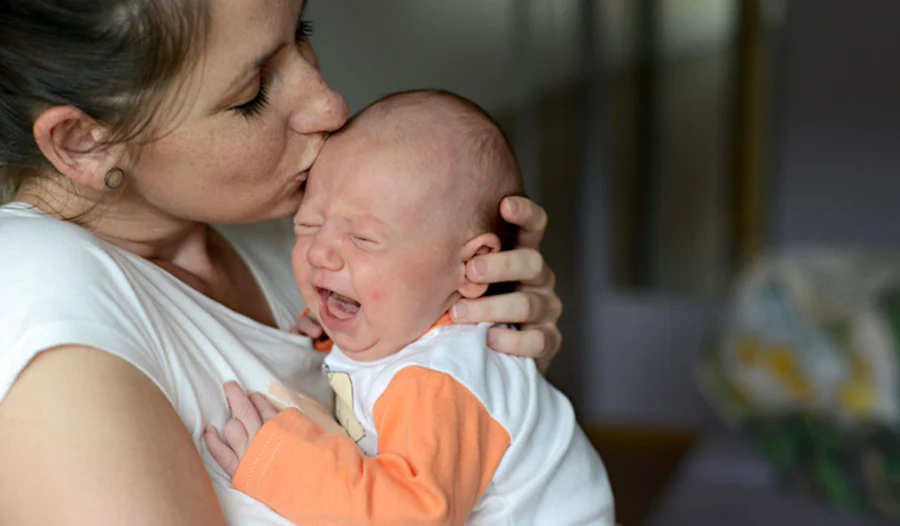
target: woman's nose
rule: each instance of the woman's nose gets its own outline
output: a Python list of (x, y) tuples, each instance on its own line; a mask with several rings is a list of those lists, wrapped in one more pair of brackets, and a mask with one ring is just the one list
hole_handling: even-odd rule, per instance
[(347, 103), (339, 93), (330, 88), (314, 65), (298, 57), (299, 64), (298, 80), (291, 89), (296, 90), (294, 109), (290, 122), (292, 128), (297, 132), (302, 134), (327, 133), (339, 129), (348, 120), (349, 110)]
[(310, 265), (316, 268), (331, 271), (339, 271), (343, 266), (343, 260), (334, 246), (330, 243), (317, 237), (310, 246), (307, 253), (307, 259)]

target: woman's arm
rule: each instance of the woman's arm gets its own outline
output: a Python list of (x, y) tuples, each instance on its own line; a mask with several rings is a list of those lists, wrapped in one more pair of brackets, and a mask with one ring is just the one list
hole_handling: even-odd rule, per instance
[(86, 347), (68, 346), (41, 353), (24, 371), (0, 406), (0, 525), (148, 525), (152, 524), (222, 526), (226, 524), (210, 481), (189, 434), (171, 404), (153, 382), (127, 362), (105, 352)]
[(519, 286), (514, 293), (458, 302), (451, 311), (455, 323), (493, 322), (521, 324), (521, 331), (495, 328), (489, 332), (489, 346), (500, 352), (535, 358), (541, 370), (545, 370), (559, 349), (563, 338), (556, 324), (562, 312), (562, 304), (555, 292), (555, 277), (538, 249), (547, 224), (547, 214), (539, 205), (523, 197), (507, 197), (501, 204), (501, 215), (508, 222), (520, 228), (516, 249), (475, 257), (467, 266), (467, 277), (479, 283), (519, 282)]

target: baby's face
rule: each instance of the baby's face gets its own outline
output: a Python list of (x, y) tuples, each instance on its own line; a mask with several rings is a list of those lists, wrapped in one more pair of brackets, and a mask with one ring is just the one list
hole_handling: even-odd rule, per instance
[(292, 256), (293, 271), (302, 296), (336, 344), (348, 355), (359, 360), (375, 360), (393, 353), (422, 335), (459, 297), (456, 291), (465, 271), (460, 238), (442, 210), (441, 190), (434, 185), (435, 178), (421, 171), (426, 169), (407, 149), (379, 146), (354, 137), (352, 133), (334, 136), (329, 140), (310, 173), (305, 196), (294, 220), (296, 241)]

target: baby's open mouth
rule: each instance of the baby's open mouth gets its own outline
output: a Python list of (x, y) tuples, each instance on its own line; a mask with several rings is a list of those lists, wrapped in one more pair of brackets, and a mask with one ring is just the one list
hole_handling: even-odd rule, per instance
[(340, 320), (349, 320), (359, 312), (361, 304), (353, 299), (330, 290), (320, 288), (319, 293), (323, 302), (331, 315)]

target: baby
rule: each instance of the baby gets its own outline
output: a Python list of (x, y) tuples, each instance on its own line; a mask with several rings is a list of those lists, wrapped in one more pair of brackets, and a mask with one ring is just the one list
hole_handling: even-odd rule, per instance
[(325, 360), (328, 378), (337, 395), (335, 414), (347, 435), (325, 431), (295, 408), (278, 413), (262, 396), (248, 396), (234, 384), (225, 387), (235, 417), (225, 425), (226, 445), (213, 428), (205, 434), (209, 449), (233, 479), (233, 485), (298, 524), (509, 524), (522, 525), (613, 524), (613, 501), (603, 464), (577, 424), (569, 401), (540, 375), (533, 361), (494, 352), (485, 343), (490, 324), (453, 325), (446, 312), (458, 299), (483, 296), (487, 286), (467, 280), (465, 266), (476, 255), (502, 250), (506, 234), (497, 213), (503, 197), (522, 193), (520, 170), (506, 138), (490, 117), (473, 103), (444, 91), (416, 91), (392, 95), (373, 103), (328, 140), (310, 174), (305, 197), (295, 217), (296, 244), (291, 258), (300, 293), (335, 345)]

